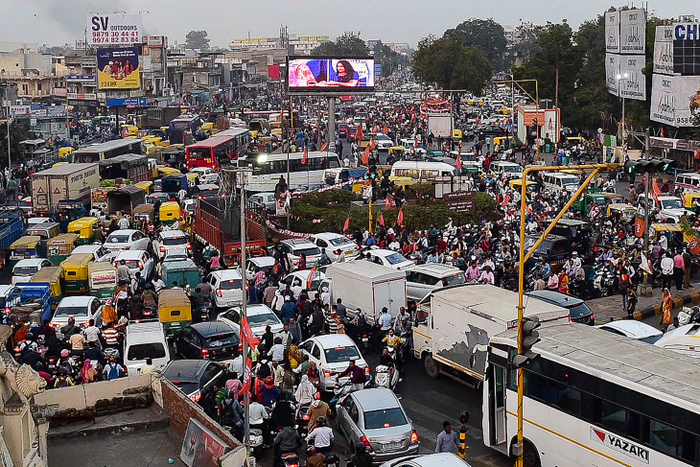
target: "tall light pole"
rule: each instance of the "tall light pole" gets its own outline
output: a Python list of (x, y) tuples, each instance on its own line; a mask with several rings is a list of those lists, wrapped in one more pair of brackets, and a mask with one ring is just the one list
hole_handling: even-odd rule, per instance
[[(624, 74), (617, 73), (616, 78), (618, 85), (618, 94), (622, 99), (622, 114), (620, 128), (620, 137), (624, 142), (625, 134), (625, 96), (624, 92), (626, 91), (627, 81), (629, 77), (629, 73), (622, 73)], [(621, 86), (621, 84), (624, 80), (624, 87)]]

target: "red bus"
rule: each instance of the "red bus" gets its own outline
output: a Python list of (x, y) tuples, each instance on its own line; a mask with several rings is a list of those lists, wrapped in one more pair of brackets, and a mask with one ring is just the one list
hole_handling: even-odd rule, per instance
[(244, 128), (232, 128), (218, 133), (205, 140), (201, 141), (186, 148), (186, 158), (188, 170), (197, 167), (209, 167), (215, 170), (219, 169), (221, 165), (226, 165), (246, 155), (251, 140), (249, 131)]

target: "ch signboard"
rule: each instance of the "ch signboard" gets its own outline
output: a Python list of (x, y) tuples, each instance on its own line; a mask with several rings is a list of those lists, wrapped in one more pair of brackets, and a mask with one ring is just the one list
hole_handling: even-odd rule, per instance
[(116, 45), (127, 45), (140, 44), (142, 41), (142, 21), (140, 15), (114, 13), (116, 14), (96, 14), (88, 16), (87, 27), (87, 34), (88, 44), (95, 46)]

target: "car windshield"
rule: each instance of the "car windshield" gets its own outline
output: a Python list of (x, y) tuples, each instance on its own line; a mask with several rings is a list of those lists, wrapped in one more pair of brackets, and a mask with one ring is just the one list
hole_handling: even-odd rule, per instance
[(184, 245), (188, 243), (188, 241), (186, 237), (182, 236), (180, 237), (174, 237), (164, 238), (163, 241), (163, 245), (166, 246), (171, 246)]
[(307, 257), (315, 255), (320, 255), (320, 251), (319, 248), (315, 247), (311, 247), (307, 248), (294, 249), (294, 254), (300, 257), (302, 253)]
[(129, 240), (129, 235), (109, 235), (108, 239), (108, 243), (127, 243)]
[(352, 243), (353, 242), (349, 239), (344, 237), (338, 237), (330, 240), (331, 245), (336, 246), (342, 246), (347, 245)]
[(251, 326), (263, 326), (267, 324), (276, 324), (280, 321), (271, 313), (265, 313), (257, 315), (252, 315), (248, 316), (248, 321)]
[(359, 358), (359, 354), (355, 346), (343, 346), (330, 349), (325, 350), (326, 363), (334, 363), (347, 362), (354, 358)]
[(399, 253), (394, 253), (385, 257), (385, 259), (388, 263), (392, 265), (399, 264), (408, 260)]
[(663, 200), (661, 202), (663, 209), (681, 209), (683, 208), (682, 204), (680, 200), (676, 198), (671, 199)]
[(569, 308), (571, 317), (573, 319), (589, 316), (593, 314), (593, 312), (584, 301)]
[(157, 358), (164, 358), (166, 355), (165, 349), (162, 343), (158, 342), (154, 342), (152, 343), (148, 343), (133, 345), (129, 347), (127, 354), (127, 360), (133, 361), (136, 360), (144, 360), (148, 358), (156, 359)]
[(578, 185), (579, 181), (577, 177), (572, 176), (570, 177), (561, 177), (562, 185), (566, 186), (573, 185)]
[(364, 413), (365, 429), (378, 429), (406, 425), (407, 421), (401, 409), (397, 407), (391, 408), (369, 411)]
[(54, 317), (63, 316), (71, 316), (69, 315), (78, 316), (88, 316), (87, 307), (71, 307), (67, 306), (65, 307), (61, 307), (57, 308)]
[(233, 333), (227, 334), (221, 334), (213, 336), (206, 338), (206, 344), (205, 344), (207, 348), (213, 348), (228, 347), (233, 346), (238, 344), (238, 339), (237, 334)]
[(514, 173), (518, 173), (523, 171), (522, 170), (521, 167), (517, 166), (504, 166), (503, 169), (504, 172)]
[(464, 273), (460, 272), (447, 277), (442, 279), (443, 286), (451, 286), (460, 285), (466, 283), (466, 279)]
[(22, 276), (28, 276), (33, 275), (37, 273), (39, 269), (38, 266), (28, 266), (24, 267), (15, 267), (13, 271), (14, 276), (15, 275)]
[(219, 284), (219, 288), (222, 290), (226, 290), (241, 289), (242, 287), (242, 280), (240, 279), (232, 279), (228, 280), (224, 280)]

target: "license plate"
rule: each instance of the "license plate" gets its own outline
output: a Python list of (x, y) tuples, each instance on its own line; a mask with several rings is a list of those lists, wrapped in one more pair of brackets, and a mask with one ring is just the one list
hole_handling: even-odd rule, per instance
[(388, 444), (387, 447), (390, 450), (397, 450), (401, 448), (402, 446), (402, 442), (394, 442)]

